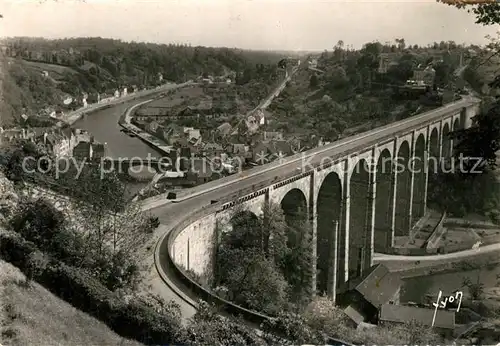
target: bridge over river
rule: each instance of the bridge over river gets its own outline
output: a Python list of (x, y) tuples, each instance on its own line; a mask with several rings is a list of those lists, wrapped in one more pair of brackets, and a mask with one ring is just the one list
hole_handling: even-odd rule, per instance
[[(248, 217), (261, 215), (269, 203), (281, 205), (289, 222), (299, 209), (305, 212), (305, 221), (309, 223), (314, 241), (312, 249), (315, 273), (310, 282), (314, 292), (325, 293), (333, 298), (344, 289), (346, 281), (358, 277), (372, 265), (375, 252), (383, 252), (394, 245), (396, 237), (409, 235), (412, 228), (425, 213), (427, 200), (427, 185), (429, 174), (438, 168), (428, 164), (432, 160), (445, 160), (452, 155), (453, 143), (448, 134), (453, 130), (471, 127), (473, 117), (479, 112), (480, 100), (468, 96), (460, 100), (429, 112), (403, 120), (277, 161), (245, 171), (244, 175), (233, 175), (191, 189), (174, 201), (169, 201), (163, 196), (145, 200), (144, 207), (159, 216), (161, 221), (174, 227), (157, 246), (156, 265), (163, 279), (173, 275), (203, 296), (210, 295), (192, 281), (185, 273), (190, 270), (202, 277), (210, 274), (213, 269), (214, 242), (216, 229), (222, 224), (224, 232), (231, 232), (233, 218), (243, 208)], [(174, 210), (185, 216), (173, 224), (170, 218)]]
[[(426, 209), (428, 177), (433, 168), (426, 164), (430, 158), (445, 159), (451, 155), (453, 143), (446, 135), (455, 129), (471, 127), (471, 120), (479, 110), (480, 100), (468, 97), (435, 110), (394, 123), (262, 166), (187, 190), (174, 201), (167, 200), (165, 195), (144, 200), (143, 208), (159, 216), (162, 224), (158, 230), (163, 234), (155, 249), (155, 267), (150, 280), (156, 292), (168, 299), (175, 299), (180, 305), (184, 317), (192, 316), (198, 297), (214, 301), (220, 300), (191, 280), (186, 273), (188, 269), (203, 277), (212, 271), (213, 241), (217, 225), (224, 224), (226, 231), (231, 231), (231, 221), (241, 204), (250, 214), (261, 215), (267, 203), (280, 204), (289, 216), (299, 209), (305, 210), (314, 241), (311, 251), (317, 261), (313, 265), (318, 273), (311, 278), (311, 286), (320, 293), (326, 293), (333, 298), (342, 290), (343, 283), (362, 274), (373, 262), (373, 254), (393, 246), (395, 237), (408, 235)], [(155, 152), (145, 144), (120, 132), (119, 118), (130, 104), (104, 110), (83, 119), (74, 125), (90, 130), (100, 142), (107, 142), (113, 158), (137, 156), (145, 157), (149, 154), (160, 157), (161, 153)], [(228, 302), (220, 302), (228, 309), (240, 313), (252, 321), (258, 314), (244, 311)], [(399, 162), (405, 165), (416, 165), (415, 170), (397, 169)], [(365, 169), (371, 165), (378, 169)]]
[(110, 171), (116, 171), (124, 173), (128, 172), (130, 168), (138, 172), (139, 172), (143, 169), (147, 169), (151, 168), (152, 172), (166, 171), (172, 164), (168, 157), (160, 158), (150, 158), (133, 157), (131, 158), (120, 158), (116, 159), (112, 158), (106, 158), (101, 161), (103, 169)]

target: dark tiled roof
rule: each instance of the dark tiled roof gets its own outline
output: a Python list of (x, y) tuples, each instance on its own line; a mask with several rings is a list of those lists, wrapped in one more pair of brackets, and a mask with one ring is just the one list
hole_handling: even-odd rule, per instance
[(211, 166), (209, 161), (203, 158), (195, 158), (190, 162), (192, 163), (192, 167), (191, 168), (192, 172), (196, 172), (197, 176), (201, 178), (206, 178), (211, 177), (213, 172), (212, 171)]
[(290, 155), (292, 151), (291, 150), (291, 146), (289, 142), (282, 140), (275, 140), (277, 141), (272, 141), (272, 145), (275, 153), (279, 153), (280, 152), (285, 155)]
[(217, 131), (223, 134), (223, 135), (227, 135), (231, 132), (232, 128), (232, 126), (228, 123), (227, 122), (222, 124), (217, 128)]
[(234, 144), (232, 148), (233, 155), (234, 154), (245, 154), (247, 150), (244, 144)]
[(61, 142), (64, 139), (62, 135), (56, 133), (52, 134), (52, 133), (47, 135), (47, 141), (52, 145), (56, 145), (56, 144)]
[(72, 135), (74, 135), (74, 130), (70, 127), (64, 127), (60, 129), (62, 130), (61, 131), (68, 139), (71, 138)]
[(92, 143), (92, 148), (94, 152), (99, 151), (103, 152), (105, 151), (105, 147), (104, 144), (100, 143)]
[[(388, 304), (384, 304), (381, 308), (380, 315), (380, 320), (388, 322), (401, 322), (399, 323), (408, 322), (414, 320), (425, 325), (431, 326), (434, 313), (434, 309), (422, 308), (408, 306)], [(455, 329), (455, 312), (451, 311), (441, 310), (438, 309), (435, 321), (434, 326), (440, 328), (451, 329)]]
[(359, 284), (355, 288), (358, 292), (362, 294), (365, 299), (377, 308), (384, 304), (388, 303), (391, 298), (396, 294), (402, 283), (398, 273), (390, 273), (386, 267), (381, 264), (377, 264), (369, 269), (367, 273)]
[(44, 133), (50, 133), (54, 130), (53, 129), (52, 127), (36, 127), (34, 128), (30, 128), (29, 131), (33, 132), (35, 137), (36, 138), (40, 137), (44, 135)]
[(364, 317), (353, 307), (350, 304), (348, 307), (344, 309), (345, 314), (353, 321), (357, 324), (359, 324), (364, 321)]
[(73, 151), (73, 155), (81, 157), (83, 156), (87, 157), (90, 156), (90, 148), (91, 144), (88, 142), (80, 142), (74, 147)]

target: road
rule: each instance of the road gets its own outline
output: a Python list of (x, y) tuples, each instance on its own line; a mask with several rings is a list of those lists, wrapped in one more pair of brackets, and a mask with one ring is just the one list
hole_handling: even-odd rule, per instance
[[(274, 162), (266, 166), (258, 167), (245, 172), (245, 176), (232, 176), (208, 183), (192, 189), (183, 197), (179, 198), (174, 202), (160, 200), (151, 202), (144, 208), (159, 217), (166, 230), (170, 229), (176, 225), (187, 210), (194, 211), (210, 204), (212, 200), (219, 200), (225, 197), (234, 195), (240, 189), (249, 188), (266, 180), (290, 172), (302, 170), (303, 158), (290, 157), (284, 160), (286, 162)], [(385, 137), (434, 117), (438, 117), (455, 105), (459, 107), (464, 105), (469, 100), (463, 100), (453, 104), (451, 104), (429, 114), (425, 114), (380, 128), (372, 131), (370, 137), (364, 134), (345, 139), (327, 146), (314, 149), (308, 155), (313, 158), (312, 162), (318, 162), (325, 157), (343, 153), (360, 145), (368, 145), (371, 140)], [(438, 260), (467, 257), (478, 251), (465, 251), (467, 252), (433, 256), (422, 256), (416, 257), (380, 255), (376, 258), (381, 261), (397, 261)], [(180, 297), (175, 286), (179, 284), (169, 269), (165, 275), (175, 281), (172, 288), (164, 285), (162, 296), (166, 298), (174, 296)], [(482, 248), (478, 252), (485, 253), (500, 250), (500, 244)], [(189, 315), (193, 306), (184, 300), (182, 309)], [(188, 292), (183, 288), (181, 283), (181, 291)]]
[(474, 249), (466, 250), (452, 253), (444, 254), (421, 256), (407, 256), (397, 255), (375, 254), (373, 259), (381, 262), (388, 261), (409, 262), (413, 262), (418, 261), (422, 262), (431, 261), (443, 261), (453, 259), (467, 258), (471, 257), (490, 253), (495, 252), (500, 250), (500, 244), (494, 244), (488, 245)]
[[(264, 166), (256, 167), (243, 173), (245, 176), (235, 175), (214, 181), (192, 189), (175, 203), (166, 200), (151, 202), (144, 206), (152, 213), (158, 215), (161, 225), (155, 234), (159, 236), (173, 227), (186, 215), (186, 211), (194, 211), (210, 204), (211, 200), (219, 200), (224, 197), (231, 196), (241, 189), (251, 188), (264, 181), (293, 172), (307, 171), (310, 165), (318, 164), (327, 157), (340, 156), (346, 151), (369, 145), (373, 141), (388, 137), (426, 121), (439, 118), (442, 114), (455, 107), (459, 108), (472, 100), (466, 99), (446, 106), (438, 110), (375, 129), (368, 134), (361, 134), (335, 142), (327, 146), (316, 148), (306, 153), (302, 153)], [(174, 282), (167, 286), (158, 275), (155, 266), (150, 267), (148, 282), (153, 292), (168, 300), (174, 299), (180, 306), (183, 317), (188, 318), (194, 314), (195, 310), (193, 304), (195, 297), (190, 300), (174, 291), (175, 287), (183, 287), (167, 269), (165, 275)], [(93, 118), (104, 117), (106, 121), (114, 122), (115, 135), (131, 141), (134, 147), (144, 145), (146, 150), (153, 150), (136, 139), (119, 132), (118, 119), (128, 107), (141, 101), (137, 101), (101, 111), (86, 117), (82, 122), (88, 122)], [(104, 142), (110, 135), (110, 126), (95, 128), (80, 126), (76, 122), (75, 127), (83, 127), (94, 133), (97, 139)], [(107, 139), (109, 145), (113, 144), (113, 149), (125, 156), (130, 157), (130, 152)]]
[[(254, 188), (264, 181), (271, 181), (277, 177), (285, 176), (294, 172), (298, 174), (310, 171), (313, 166), (321, 163), (332, 162), (332, 157), (341, 157), (345, 152), (367, 147), (376, 142), (395, 136), (411, 128), (416, 127), (423, 122), (438, 119), (452, 109), (459, 109), (473, 100), (470, 96), (463, 99), (446, 105), (438, 109), (375, 129), (371, 131), (346, 138), (336, 142), (301, 153), (261, 166), (255, 167), (249, 170), (210, 182), (188, 190), (184, 193), (195, 195), (210, 193), (214, 190), (216, 196), (229, 196), (240, 190)], [(162, 203), (167, 203), (164, 195), (144, 201), (144, 208), (157, 208)], [(157, 210), (161, 215), (161, 208)]]

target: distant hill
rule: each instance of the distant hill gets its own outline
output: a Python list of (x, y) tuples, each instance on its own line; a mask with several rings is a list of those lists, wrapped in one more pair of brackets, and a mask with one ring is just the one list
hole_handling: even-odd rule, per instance
[(55, 40), (21, 37), (3, 39), (0, 46), (3, 56), (2, 63), (8, 75), (3, 76), (6, 92), (5, 105), (2, 106), (2, 123), (7, 123), (24, 113), (36, 113), (48, 105), (58, 105), (64, 97), (71, 96), (77, 100), (83, 93), (92, 94), (111, 95), (117, 88), (150, 87), (158, 85), (166, 81), (183, 82), (204, 75), (220, 76), (241, 74), (248, 69), (255, 69), (257, 65), (274, 66), (286, 55), (281, 53), (266, 51), (250, 51), (226, 48), (214, 48), (173, 44), (163, 45), (148, 43), (124, 42), (119, 40), (99, 38), (78, 38)]
[(66, 302), (55, 296), (40, 285), (33, 282), (30, 287), (24, 285), (26, 279), (19, 269), (8, 263), (0, 260), (0, 289), (1, 293), (0, 306), (2, 313), (0, 329), (0, 344), (9, 345), (54, 345), (59, 344), (64, 345), (117, 345), (138, 346), (143, 345), (135, 341), (124, 339), (112, 331), (103, 323), (78, 310)]

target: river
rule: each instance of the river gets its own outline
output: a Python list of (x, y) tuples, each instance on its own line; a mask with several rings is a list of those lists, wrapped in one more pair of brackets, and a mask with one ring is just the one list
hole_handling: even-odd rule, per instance
[(469, 291), (463, 285), (464, 278), (469, 278), (473, 284), (478, 281), (483, 284), (486, 290), (498, 286), (498, 278), (500, 275), (500, 265), (492, 265), (477, 269), (429, 275), (403, 279), (403, 284), (401, 294), (401, 301), (406, 302), (411, 301), (419, 303), (423, 302), (425, 295), (430, 294), (436, 298), (440, 290), (445, 294), (449, 294), (456, 290), (461, 290), (465, 293)]
[[(128, 102), (109, 108), (97, 111), (88, 115), (77, 121), (71, 127), (84, 129), (94, 136), (95, 140), (106, 144), (106, 156), (116, 159), (121, 158), (127, 158), (138, 157), (145, 158), (149, 155), (159, 157), (163, 155), (139, 139), (120, 132), (121, 128), (118, 124), (119, 118), (124, 113), (127, 108), (140, 101), (136, 100)], [(143, 182), (139, 183), (126, 183), (131, 193), (135, 193), (148, 184)]]

